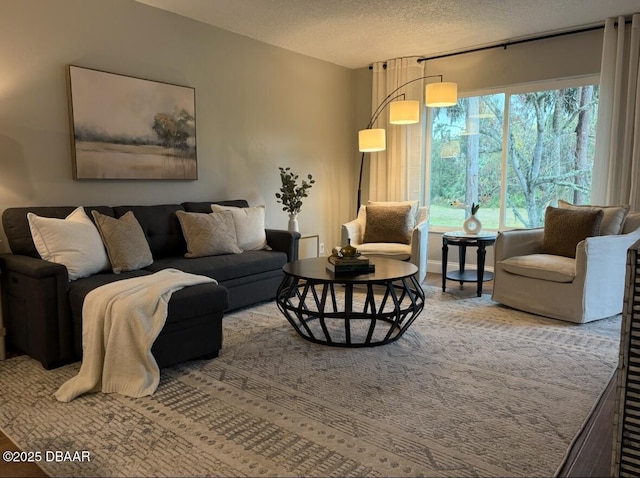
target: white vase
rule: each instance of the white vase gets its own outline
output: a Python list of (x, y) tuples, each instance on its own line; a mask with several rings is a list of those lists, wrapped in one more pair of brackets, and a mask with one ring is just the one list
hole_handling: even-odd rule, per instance
[(466, 234), (477, 234), (481, 231), (482, 227), (481, 222), (477, 219), (475, 215), (471, 215), (463, 222), (463, 228)]
[(289, 214), (288, 229), (288, 231), (293, 232), (299, 232), (299, 226), (297, 218), (297, 214)]

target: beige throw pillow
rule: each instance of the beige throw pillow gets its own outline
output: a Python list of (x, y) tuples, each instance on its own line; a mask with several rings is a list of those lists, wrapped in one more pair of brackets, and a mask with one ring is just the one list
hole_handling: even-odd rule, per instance
[(177, 211), (176, 214), (179, 220), (187, 246), (186, 258), (192, 258), (218, 255), (239, 253), (244, 252), (238, 247), (235, 226), (231, 211), (223, 211), (216, 213), (193, 213), (181, 211)]
[(153, 257), (143, 230), (132, 211), (126, 213), (118, 219), (107, 216), (93, 210), (92, 214), (106, 248), (113, 272), (117, 274), (123, 272), (141, 269), (153, 263)]
[(265, 206), (249, 207), (240, 207), (224, 206), (212, 204), (212, 212), (230, 211), (232, 213), (236, 230), (238, 245), (243, 251), (259, 250), (267, 248), (266, 234), (265, 229)]
[(577, 244), (588, 237), (599, 235), (603, 215), (603, 211), (599, 209), (586, 208), (580, 209), (562, 209), (551, 207), (547, 207), (545, 214), (545, 218), (542, 249), (544, 253), (574, 258)]
[(366, 206), (366, 222), (364, 234), (363, 243), (395, 243), (410, 244), (412, 231), (411, 210), (411, 205), (388, 206), (384, 206), (372, 205)]
[(564, 209), (585, 209), (589, 208), (603, 211), (603, 216), (599, 235), (614, 235), (621, 234), (623, 229), (624, 223), (630, 208), (629, 205), (608, 206), (586, 205), (574, 205), (563, 200), (558, 200), (558, 207)]
[(94, 274), (109, 268), (109, 263), (105, 249), (97, 229), (82, 207), (78, 207), (64, 219), (41, 217), (31, 213), (26, 214), (35, 247), (42, 259), (63, 265), (67, 268), (69, 280), (74, 280)]

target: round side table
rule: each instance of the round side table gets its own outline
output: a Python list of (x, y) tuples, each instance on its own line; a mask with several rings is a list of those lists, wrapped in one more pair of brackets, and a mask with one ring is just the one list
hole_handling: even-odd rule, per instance
[[(486, 247), (494, 245), (498, 233), (490, 232), (481, 232), (478, 234), (468, 234), (463, 231), (455, 231), (442, 234), (442, 239), (443, 243), (442, 250), (442, 291), (446, 292), (446, 279), (458, 281), (461, 285), (465, 282), (477, 282), (477, 295), (479, 298), (482, 294), (482, 282), (493, 279), (493, 273), (484, 271), (485, 265)], [(459, 247), (459, 270), (447, 272), (448, 248), (450, 245)], [(469, 271), (465, 270), (466, 253), (466, 247), (477, 247), (477, 271)]]

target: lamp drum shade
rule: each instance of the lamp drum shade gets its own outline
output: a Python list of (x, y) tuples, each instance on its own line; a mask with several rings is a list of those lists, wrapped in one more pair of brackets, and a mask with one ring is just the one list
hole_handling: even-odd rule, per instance
[(389, 122), (392, 124), (414, 124), (419, 122), (419, 114), (420, 106), (418, 101), (412, 100), (403, 100), (401, 101), (395, 101), (389, 104), (390, 111), (389, 112)]
[(377, 129), (370, 129), (360, 130), (358, 134), (359, 144), (359, 151), (364, 152), (374, 152), (386, 150), (386, 134), (385, 129), (379, 128)]
[(436, 83), (430, 83), (425, 86), (425, 103), (427, 107), (443, 107), (452, 106), (457, 103), (457, 83), (449, 82), (440, 82)]

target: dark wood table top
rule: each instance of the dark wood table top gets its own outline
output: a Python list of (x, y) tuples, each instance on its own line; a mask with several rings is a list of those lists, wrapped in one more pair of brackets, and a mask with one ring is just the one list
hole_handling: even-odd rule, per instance
[(467, 243), (471, 244), (480, 241), (488, 243), (494, 243), (497, 237), (497, 232), (482, 231), (476, 234), (468, 234), (463, 231), (454, 231), (450, 232), (443, 233), (442, 237), (451, 243)]
[(355, 275), (351, 274), (335, 274), (331, 271), (327, 270), (326, 266), (328, 262), (326, 257), (299, 260), (287, 263), (282, 267), (285, 274), (303, 279), (322, 281), (327, 281), (341, 283), (361, 283), (381, 281), (387, 281), (409, 277), (417, 272), (417, 266), (411, 263), (393, 259), (379, 258), (371, 258), (370, 262), (375, 264), (375, 272)]

